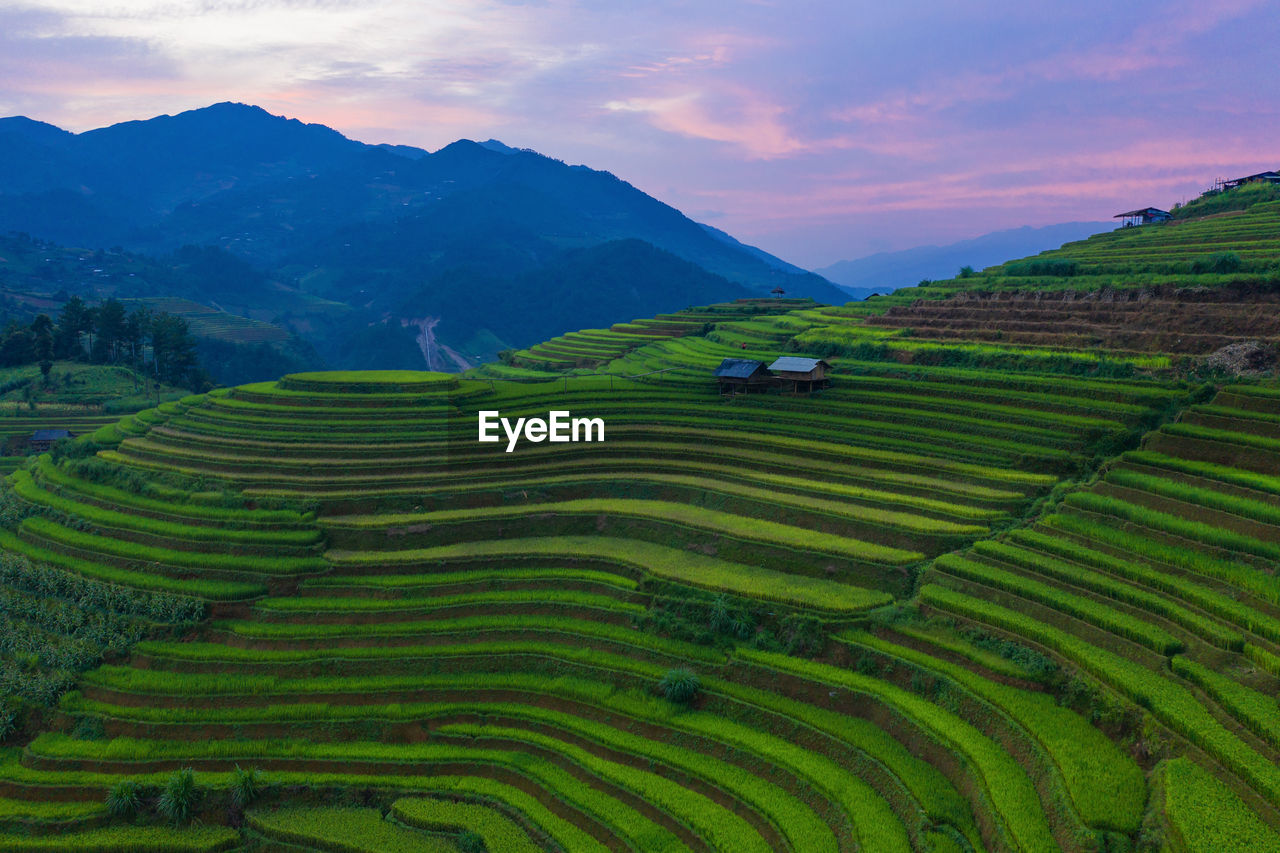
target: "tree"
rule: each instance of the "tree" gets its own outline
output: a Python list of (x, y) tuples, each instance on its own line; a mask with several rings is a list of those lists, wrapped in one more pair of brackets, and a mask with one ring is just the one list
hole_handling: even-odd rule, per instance
[(55, 358), (80, 358), (84, 354), (80, 343), (80, 335), (92, 328), (92, 313), (78, 296), (71, 296), (62, 307), (54, 340)]
[(39, 363), (45, 384), (49, 384), (49, 376), (53, 365), (54, 347), (54, 327), (51, 318), (43, 313), (36, 316), (30, 327), (34, 340), (34, 354)]
[(114, 362), (118, 359), (120, 347), (125, 338), (127, 317), (125, 307), (117, 300), (113, 298), (107, 300), (97, 309), (94, 326), (97, 336), (91, 351), (94, 362)]
[(36, 360), (36, 338), (30, 329), (15, 323), (10, 325), (3, 333), (3, 338), (0, 342), (0, 366), (17, 366), (31, 363)]
[(156, 315), (151, 325), (151, 335), (154, 373), (157, 379), (165, 383), (190, 387), (198, 382), (198, 366), (194, 339), (190, 334), (186, 321), (165, 311)]
[(152, 312), (144, 307), (140, 307), (129, 314), (125, 322), (124, 335), (122, 343), (128, 359), (135, 367), (141, 364), (146, 337), (150, 334), (152, 324), (154, 320)]

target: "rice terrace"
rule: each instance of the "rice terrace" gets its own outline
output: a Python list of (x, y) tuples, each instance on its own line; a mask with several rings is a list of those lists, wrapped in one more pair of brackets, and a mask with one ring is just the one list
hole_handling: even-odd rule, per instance
[[(1280, 851), (1280, 386), (1276, 380), (1280, 201), (1249, 186), (1181, 210), (1171, 222), (1119, 229), (1034, 257), (840, 306), (783, 297), (746, 298), (561, 336), (460, 374), (394, 370), (304, 372), (160, 403), (16, 462), (0, 496), (0, 682), (0, 850), (653, 851)], [(812, 389), (766, 379), (718, 394), (714, 373), (726, 359), (773, 364), (829, 366)], [(497, 413), (512, 422), (571, 412), (601, 422), (600, 441), (526, 441), (498, 428)]]

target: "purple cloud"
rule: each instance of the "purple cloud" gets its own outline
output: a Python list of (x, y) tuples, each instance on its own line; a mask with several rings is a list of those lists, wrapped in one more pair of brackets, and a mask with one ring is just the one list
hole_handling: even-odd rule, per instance
[(489, 138), (608, 170), (686, 211), (720, 211), (716, 225), (796, 262), (813, 266), (882, 249), (959, 239), (999, 228), (1108, 217), (1117, 210), (1148, 204), (1163, 206), (1193, 194), (1217, 176), (1278, 167), (1275, 46), (1280, 20), (1261, 0), (1197, 3), (1190, 0), (962, 5), (929, 0), (899, 4), (805, 0), (790, 3), (655, 0), (642, 10), (602, 0), (426, 0), (201, 2), (121, 0), (109, 7), (80, 0), (42, 0), (0, 12), (0, 113), (22, 113), (75, 130), (231, 99), (259, 104), (273, 112), (325, 123), (355, 138), (438, 147), (460, 137)]

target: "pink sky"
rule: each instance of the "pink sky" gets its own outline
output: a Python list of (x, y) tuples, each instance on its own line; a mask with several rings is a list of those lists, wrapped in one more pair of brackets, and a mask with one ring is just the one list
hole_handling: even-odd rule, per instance
[(1191, 198), (1215, 178), (1280, 167), (1277, 49), (1280, 25), (1275, 4), (1253, 0), (1028, 3), (655, 1), (639, 6), (591, 0), (204, 0), (39, 0), (0, 8), (0, 115), (22, 114), (75, 131), (232, 100), (336, 128), (354, 139), (438, 148), (458, 138), (490, 139), (609, 171), (697, 218), (803, 266), (815, 267), (877, 251), (962, 239), (994, 230), (1075, 220), (1105, 220), (1119, 210)]

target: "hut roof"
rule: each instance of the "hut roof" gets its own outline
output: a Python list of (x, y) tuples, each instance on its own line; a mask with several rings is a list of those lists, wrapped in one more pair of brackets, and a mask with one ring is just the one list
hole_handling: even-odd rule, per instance
[(768, 367), (770, 371), (805, 373), (812, 371), (820, 364), (826, 367), (831, 367), (828, 363), (821, 359), (807, 357), (785, 356), (777, 359)]
[(714, 372), (715, 377), (726, 378), (750, 378), (757, 372), (764, 369), (763, 363), (755, 360), (732, 358), (725, 358)]
[(1170, 212), (1150, 207), (1142, 209), (1139, 209), (1114, 215), (1113, 218), (1129, 217), (1134, 216), (1154, 216), (1158, 215), (1167, 216), (1171, 216)]

